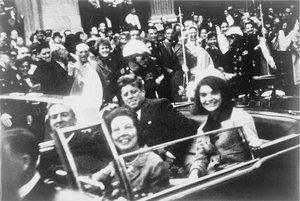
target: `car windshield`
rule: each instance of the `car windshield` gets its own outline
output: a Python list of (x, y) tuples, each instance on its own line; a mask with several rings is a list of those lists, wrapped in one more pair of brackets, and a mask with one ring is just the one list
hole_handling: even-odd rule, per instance
[[(173, 155), (168, 151), (180, 146), (185, 147), (186, 143), (197, 139), (200, 136), (193, 136), (165, 143), (151, 147), (142, 147), (138, 150), (125, 154), (118, 153), (116, 148), (113, 144), (110, 135), (107, 135), (105, 140), (105, 127), (101, 124), (78, 127), (72, 127), (60, 130), (55, 135), (56, 140), (61, 150), (61, 156), (69, 170), (65, 170), (72, 174), (80, 188), (87, 192), (91, 192), (91, 188), (87, 188), (81, 183), (88, 183), (91, 185), (99, 185), (92, 182), (97, 181), (104, 185), (102, 191), (92, 192), (97, 194), (104, 195), (110, 199), (115, 199), (118, 197), (124, 197), (138, 199), (160, 192), (167, 189), (177, 188), (180, 186), (193, 182), (193, 179), (188, 178), (191, 158), (188, 153), (183, 153), (186, 157), (181, 166), (176, 163)], [(253, 156), (249, 148), (249, 158), (242, 163), (235, 163), (219, 169), (217, 172), (226, 169), (226, 171), (232, 171), (238, 167), (249, 164), (245, 162), (252, 160)], [(243, 136), (241, 127), (234, 128), (207, 133), (204, 135), (218, 135), (222, 133), (237, 131)], [(111, 180), (107, 177), (110, 172), (113, 167), (115, 176)], [(158, 159), (161, 155), (164, 160)], [(88, 179), (82, 179), (88, 175)], [(118, 193), (114, 195), (116, 188)], [(150, 166), (149, 160), (153, 161)], [(118, 181), (116, 185), (113, 183)], [(70, 156), (67, 155), (70, 151)], [(79, 139), (80, 143), (77, 143)]]

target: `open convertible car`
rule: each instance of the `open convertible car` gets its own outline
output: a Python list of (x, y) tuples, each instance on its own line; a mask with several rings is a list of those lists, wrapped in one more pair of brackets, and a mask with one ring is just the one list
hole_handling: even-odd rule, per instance
[[(11, 114), (13, 122), (19, 122), (12, 125), (26, 127), (34, 133), (40, 140), (40, 147), (41, 159), (39, 165), (39, 169), (42, 175), (50, 181), (55, 183), (60, 188), (71, 188), (87, 194), (97, 200), (113, 200), (122, 198), (126, 200), (299, 200), (299, 160), (300, 112), (296, 110), (288, 110), (264, 109), (260, 107), (242, 107), (254, 118), (259, 137), (264, 142), (261, 146), (254, 149), (250, 148), (245, 139), (243, 142), (249, 153), (249, 160), (235, 164), (211, 174), (195, 179), (189, 179), (186, 168), (177, 166), (168, 161), (171, 173), (169, 185), (160, 191), (146, 194), (135, 191), (126, 172), (124, 158), (150, 151), (157, 151), (195, 140), (197, 135), (171, 141), (151, 147), (144, 147), (134, 152), (120, 155), (113, 143), (105, 123), (100, 117), (99, 112), (89, 107), (88, 103), (74, 100), (69, 97), (46, 96), (41, 94), (12, 94), (0, 96), (1, 106), (1, 114), (6, 113)], [(54, 103), (65, 104), (73, 109), (77, 119), (77, 125), (60, 129), (51, 136), (51, 138), (47, 137), (48, 124), (47, 119), (47, 106)], [(120, 181), (119, 185), (107, 184), (91, 179), (91, 175), (105, 167), (110, 161), (114, 163)], [(201, 123), (205, 120), (205, 116), (191, 116), (189, 112), (192, 103), (174, 104), (175, 108), (189, 118), (193, 118)], [(227, 129), (221, 129), (205, 133), (205, 135), (211, 135), (232, 130), (238, 130), (242, 139), (244, 139), (243, 127), (237, 126)], [(113, 195), (114, 188), (118, 188), (118, 194)]]

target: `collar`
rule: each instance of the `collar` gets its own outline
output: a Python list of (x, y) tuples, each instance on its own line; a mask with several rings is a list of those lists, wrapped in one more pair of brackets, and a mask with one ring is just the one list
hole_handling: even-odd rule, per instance
[(204, 125), (202, 130), (205, 132), (221, 128), (221, 122), (222, 122), (230, 118), (232, 113), (233, 107), (231, 102), (229, 102), (221, 108), (220, 112), (216, 119), (213, 118), (212, 115), (209, 114), (207, 120)]
[(65, 68), (67, 68), (65, 64), (63, 62), (56, 60), (56, 61), (64, 70), (68, 70)]
[(140, 109), (136, 111), (137, 117), (140, 121), (141, 117), (141, 109)]
[[(136, 161), (135, 160), (134, 166), (139, 167), (144, 167), (147, 160), (148, 156), (150, 152), (147, 152), (140, 154)], [(147, 145), (145, 145), (144, 148), (147, 148)]]
[(68, 53), (72, 56), (72, 57), (78, 61), (79, 59), (77, 55), (71, 52)]
[(31, 180), (24, 185), (18, 189), (18, 194), (20, 198), (23, 198), (30, 193), (30, 192), (38, 182), (41, 177), (39, 173), (37, 171), (34, 176), (33, 176)]
[[(139, 154), (132, 162), (129, 162), (133, 164), (129, 165), (132, 167), (130, 168), (137, 167), (144, 167), (146, 162), (148, 158), (148, 156), (150, 152), (147, 152)], [(141, 149), (145, 148), (149, 147), (146, 145)], [(128, 171), (130, 172), (134, 169), (130, 169)]]

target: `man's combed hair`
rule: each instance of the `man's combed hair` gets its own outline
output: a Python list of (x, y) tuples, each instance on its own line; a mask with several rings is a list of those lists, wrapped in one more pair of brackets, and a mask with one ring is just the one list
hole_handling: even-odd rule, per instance
[(3, 145), (8, 145), (11, 151), (15, 152), (13, 153), (27, 154), (31, 156), (31, 165), (35, 165), (36, 162), (39, 154), (39, 150), (38, 141), (37, 139), (31, 132), (24, 128), (14, 128), (12, 129), (6, 130), (3, 134), (2, 138), (3, 142), (2, 141)]
[(124, 75), (119, 78), (117, 82), (119, 90), (120, 92), (122, 88), (127, 85), (131, 85), (137, 87), (142, 90), (144, 90), (144, 84), (142, 78), (139, 77), (133, 74), (128, 74)]
[(150, 29), (155, 30), (157, 30), (157, 27), (155, 26), (149, 26), (148, 29), (148, 33)]
[[(76, 117), (76, 115), (74, 111), (70, 106), (60, 103), (51, 103), (47, 105), (47, 110), (49, 113), (49, 111), (52, 107), (57, 105), (61, 105), (68, 108), (72, 118), (76, 119), (74, 120), (78, 119)], [(49, 114), (47, 114), (45, 117), (45, 122), (49, 120)]]

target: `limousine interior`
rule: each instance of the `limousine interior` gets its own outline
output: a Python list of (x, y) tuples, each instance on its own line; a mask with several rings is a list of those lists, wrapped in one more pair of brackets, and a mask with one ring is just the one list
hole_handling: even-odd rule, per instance
[[(62, 99), (56, 97), (8, 95), (0, 95), (1, 104), (12, 102), (18, 103), (25, 102), (27, 107), (31, 107), (28, 111), (31, 115), (44, 119), (35, 123), (45, 123), (45, 110), (48, 104), (52, 102), (64, 103), (71, 106), (80, 120), (76, 126), (61, 129), (53, 135), (54, 140), (46, 141), (40, 143), (41, 160), (40, 171), (61, 188), (72, 188), (93, 196), (97, 199), (112, 199), (108, 194), (107, 186), (100, 182), (91, 180), (89, 175), (105, 166), (110, 161), (114, 161), (124, 190), (122, 196), (128, 200), (200, 200), (255, 200), (299, 200), (299, 160), (300, 112), (296, 110), (285, 110), (265, 109), (257, 107), (243, 107), (254, 119), (258, 134), (263, 143), (260, 147), (252, 149), (248, 146), (247, 141), (243, 140), (251, 156), (249, 160), (235, 164), (211, 174), (195, 179), (188, 178), (188, 171), (183, 167), (173, 166), (172, 162), (168, 161), (173, 169), (170, 181), (170, 185), (160, 192), (147, 194), (135, 194), (127, 174), (123, 158), (149, 151), (156, 151), (160, 149), (172, 147), (182, 143), (196, 139), (197, 135), (192, 136), (141, 149), (131, 153), (119, 155), (111, 139), (105, 124), (99, 116), (91, 110), (86, 110), (83, 105), (78, 106), (73, 101)], [(174, 104), (176, 109), (189, 118), (193, 118), (201, 123), (205, 120), (205, 116), (191, 116), (190, 111), (191, 103)], [(238, 130), (243, 137), (243, 128), (238, 126), (227, 129), (221, 129), (205, 133), (205, 135), (212, 135), (217, 133)], [(80, 141), (80, 146), (76, 141), (76, 137), (68, 141), (70, 135), (77, 136)], [(37, 131), (41, 133), (45, 126), (41, 126)], [(82, 151), (82, 144), (90, 149)], [(96, 158), (92, 153), (99, 153)]]

